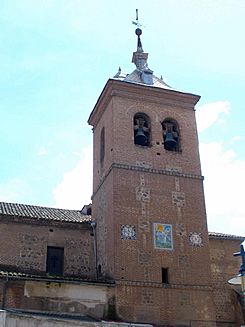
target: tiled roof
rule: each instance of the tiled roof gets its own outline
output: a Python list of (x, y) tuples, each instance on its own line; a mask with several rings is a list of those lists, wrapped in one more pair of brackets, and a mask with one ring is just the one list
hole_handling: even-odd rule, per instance
[(231, 239), (244, 240), (245, 238), (245, 236), (240, 236), (228, 234), (219, 233), (215, 232), (209, 232), (209, 237), (212, 238), (216, 238)]
[[(128, 74), (122, 73), (120, 71), (120, 74), (116, 74), (114, 77), (115, 80), (120, 80), (125, 82), (129, 82), (138, 84), (142, 84), (144, 85), (146, 84), (142, 82), (140, 72), (138, 69), (135, 69), (132, 73)], [(168, 85), (161, 79), (153, 75), (153, 84), (149, 86), (153, 86), (166, 89), (173, 89)]]
[(0, 202), (0, 215), (13, 216), (38, 219), (43, 220), (60, 221), (60, 222), (83, 223), (87, 223), (91, 222), (91, 216), (82, 214), (80, 210), (72, 210), (53, 208), (22, 204), (12, 203)]
[(100, 284), (114, 285), (116, 283), (112, 280), (95, 280), (93, 279), (80, 276), (71, 276), (53, 275), (41, 273), (31, 273), (16, 271), (10, 271), (5, 269), (1, 269), (2, 267), (0, 266), (0, 279), (8, 277), (10, 279), (15, 279), (32, 280), (37, 280), (63, 282), (85, 283)]

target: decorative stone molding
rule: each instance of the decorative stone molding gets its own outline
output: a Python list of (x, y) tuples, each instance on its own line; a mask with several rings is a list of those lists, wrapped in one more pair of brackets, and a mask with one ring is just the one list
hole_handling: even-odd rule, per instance
[(179, 167), (166, 166), (165, 170), (166, 168), (166, 171), (173, 172), (182, 173), (182, 169), (183, 168)]
[(152, 254), (153, 253), (144, 251), (139, 251), (138, 256), (138, 262), (141, 264), (151, 264), (152, 262)]
[(115, 281), (116, 285), (122, 285), (141, 286), (146, 286), (157, 288), (177, 289), (190, 289), (194, 290), (211, 291), (213, 290), (212, 286), (205, 285), (201, 285), (181, 284), (164, 284), (159, 282), (141, 281), (135, 281), (121, 280), (117, 280)]
[(128, 170), (134, 171), (145, 172), (160, 175), (176, 176), (185, 178), (189, 178), (201, 180), (204, 180), (204, 177), (200, 175), (191, 174), (187, 174), (174, 171), (170, 171), (166, 169), (159, 169), (147, 168), (125, 164), (119, 163), (113, 163), (108, 170), (100, 182), (100, 183), (95, 191), (92, 196), (92, 199), (98, 191), (104, 182), (107, 176), (109, 175), (113, 168), (123, 169)]
[(172, 192), (172, 203), (177, 206), (179, 207), (183, 207), (185, 204), (185, 193), (183, 192)]
[(152, 166), (152, 163), (144, 162), (136, 161), (136, 166), (139, 167), (146, 168), (147, 169), (152, 168), (153, 164)]
[(142, 186), (138, 186), (140, 187), (136, 187), (136, 200), (139, 201), (146, 202), (150, 202), (150, 189), (146, 188)]
[(141, 300), (142, 304), (146, 304), (149, 305), (153, 304), (153, 292), (152, 290), (142, 289), (141, 294)]

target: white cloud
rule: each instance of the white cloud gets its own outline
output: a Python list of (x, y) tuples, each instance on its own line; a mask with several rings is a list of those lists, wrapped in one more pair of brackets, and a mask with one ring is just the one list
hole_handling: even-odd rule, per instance
[(245, 234), (245, 207), (243, 206), (244, 198), (245, 170), (245, 160), (239, 160), (233, 150), (225, 150), (221, 142), (212, 142), (206, 144), (200, 143), (200, 151), (202, 163), (202, 168), (205, 179), (204, 183), (206, 204), (209, 230), (234, 234), (243, 235)]
[(31, 189), (27, 182), (23, 180), (20, 178), (14, 178), (7, 180), (4, 182), (0, 183), (0, 201), (3, 202), (18, 202), (18, 203), (22, 202), (23, 197), (23, 201), (30, 193), (31, 195)]
[(38, 155), (36, 156), (46, 156), (48, 153), (47, 148), (43, 146), (38, 149), (36, 154)]
[(223, 117), (224, 115), (228, 115), (230, 112), (230, 103), (227, 101), (219, 101), (217, 102), (209, 103), (202, 106), (197, 109), (196, 114), (198, 131), (201, 132), (206, 129), (210, 127), (214, 124), (217, 123), (221, 123), (221, 124), (225, 123), (225, 121)]
[[(240, 235), (245, 233), (245, 208), (243, 205), (244, 198), (243, 193), (243, 186), (245, 182), (245, 161), (238, 158), (236, 152), (230, 147), (226, 147), (237, 141), (241, 140), (241, 137), (234, 135), (226, 146), (221, 142), (200, 143), (200, 152), (203, 174), (205, 178), (204, 183), (207, 214), (209, 230), (212, 231), (228, 233)], [(225, 123), (225, 118), (231, 111), (230, 103), (226, 101), (220, 101), (206, 104), (199, 108), (197, 112), (197, 123), (199, 132), (203, 131), (215, 124)]]
[(242, 136), (236, 135), (235, 137), (234, 135), (230, 141), (230, 144), (232, 144), (238, 141), (240, 141), (244, 138)]
[(91, 202), (92, 188), (92, 173), (93, 169), (92, 150), (92, 144), (83, 149), (82, 154), (80, 159), (74, 168), (64, 174), (63, 179), (59, 185), (53, 190), (53, 194), (55, 201), (54, 207), (70, 209), (82, 209), (83, 205)]

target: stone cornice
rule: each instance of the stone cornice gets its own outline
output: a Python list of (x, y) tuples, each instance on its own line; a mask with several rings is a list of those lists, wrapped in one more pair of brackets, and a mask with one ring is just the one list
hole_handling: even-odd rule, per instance
[(113, 168), (120, 169), (122, 169), (134, 171), (144, 172), (153, 174), (173, 176), (187, 178), (202, 180), (205, 178), (203, 176), (185, 173), (173, 171), (171, 171), (167, 169), (160, 169), (148, 168), (137, 166), (127, 164), (117, 163), (113, 163), (108, 170), (101, 180), (97, 188), (94, 192), (92, 196), (92, 200), (104, 182), (108, 175), (109, 175)]
[(177, 106), (181, 108), (186, 109), (194, 110), (194, 107), (199, 100), (200, 96), (188, 93), (180, 92), (179, 91), (160, 88), (154, 86), (144, 85), (128, 82), (109, 79), (103, 89), (90, 115), (87, 123), (95, 127), (100, 119), (100, 118), (108, 105), (113, 96), (128, 98), (147, 102), (151, 102), (168, 105), (169, 106)]
[(202, 285), (182, 284), (164, 284), (159, 282), (141, 281), (120, 280), (116, 280), (116, 285), (122, 285), (139, 286), (152, 287), (156, 288), (175, 289), (188, 289), (206, 291), (212, 291), (212, 286), (210, 285)]
[[(154, 103), (161, 104), (173, 107), (179, 107), (185, 109), (194, 109), (194, 103), (192, 103), (185, 101), (189, 98), (183, 99), (183, 94), (172, 90), (167, 90), (159, 88), (154, 87), (151, 91), (151, 93), (150, 94), (149, 90), (139, 90), (139, 92), (132, 92), (133, 90), (126, 88), (121, 90), (117, 89), (111, 92), (111, 96), (116, 96), (130, 99), (139, 100), (145, 102), (149, 102)], [(171, 92), (175, 92), (178, 94), (168, 94)]]

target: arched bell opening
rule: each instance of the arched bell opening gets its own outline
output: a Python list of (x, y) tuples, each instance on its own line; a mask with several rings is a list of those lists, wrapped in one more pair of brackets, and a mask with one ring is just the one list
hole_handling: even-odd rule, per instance
[(101, 131), (100, 138), (100, 161), (101, 165), (103, 165), (105, 154), (105, 128), (103, 127)]
[(164, 149), (168, 151), (173, 151), (180, 152), (180, 136), (178, 123), (174, 120), (169, 118), (167, 119), (166, 119), (162, 122), (163, 140)]
[(144, 146), (149, 146), (150, 144), (150, 120), (148, 116), (146, 114), (142, 113), (139, 113), (135, 114), (133, 122), (134, 126), (134, 144)]

